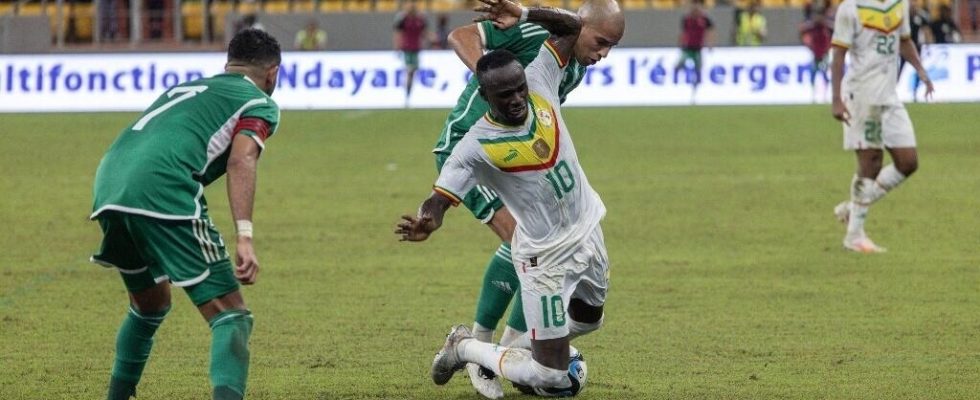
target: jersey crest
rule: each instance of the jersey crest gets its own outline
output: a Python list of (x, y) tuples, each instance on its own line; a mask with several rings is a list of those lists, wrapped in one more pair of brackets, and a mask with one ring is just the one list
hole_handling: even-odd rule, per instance
[(492, 163), (503, 172), (512, 172), (531, 171), (550, 168), (554, 165), (558, 155), (559, 139), (560, 131), (556, 113), (552, 105), (540, 95), (532, 92), (529, 96), (530, 113), (533, 119), (526, 135), (486, 139), (479, 139), (480, 144)]
[(858, 16), (863, 27), (875, 30), (887, 34), (892, 32), (900, 27), (903, 20), (904, 12), (903, 3), (901, 0), (897, 0), (894, 4), (884, 9), (867, 6), (857, 6)]

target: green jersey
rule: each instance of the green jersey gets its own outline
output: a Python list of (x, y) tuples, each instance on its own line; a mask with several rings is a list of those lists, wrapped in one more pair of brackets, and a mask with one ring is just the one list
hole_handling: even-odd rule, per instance
[[(485, 50), (505, 49), (515, 54), (520, 63), (525, 66), (535, 59), (545, 41), (550, 37), (550, 33), (538, 25), (531, 23), (523, 23), (504, 30), (496, 29), (489, 20), (477, 24)], [(433, 152), (446, 155), (450, 154), (454, 146), (466, 133), (473, 124), (489, 111), (489, 105), (478, 94), (479, 85), (475, 76), (472, 76), (459, 97), (456, 105), (448, 116)], [(559, 88), (560, 101), (563, 103), (570, 92), (580, 84), (585, 75), (586, 68), (572, 59), (564, 69), (564, 75)]]
[(111, 210), (169, 220), (199, 219), (204, 208), (203, 188), (225, 173), (233, 136), (237, 133), (250, 136), (263, 148), (265, 139), (277, 130), (280, 115), (278, 105), (248, 78), (240, 74), (221, 74), (213, 77), (192, 81), (173, 87), (159, 97), (140, 118), (122, 132), (103, 157), (96, 173), (94, 191), (93, 219), (104, 211)]

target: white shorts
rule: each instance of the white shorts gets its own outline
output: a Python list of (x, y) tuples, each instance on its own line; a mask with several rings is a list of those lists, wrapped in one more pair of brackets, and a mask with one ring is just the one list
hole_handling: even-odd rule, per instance
[(567, 307), (571, 298), (578, 299), (592, 306), (604, 305), (609, 282), (608, 260), (601, 227), (597, 226), (594, 230), (568, 258), (546, 265), (539, 265), (536, 257), (525, 257), (514, 255), (514, 264), (520, 281), (525, 320), (532, 340), (542, 340), (559, 338), (569, 335), (566, 317)]
[(844, 125), (844, 142), (843, 146), (845, 150), (896, 148), (912, 148), (917, 146), (912, 123), (903, 104), (899, 102), (885, 105), (873, 105), (845, 98), (845, 104), (850, 114), (849, 125)]

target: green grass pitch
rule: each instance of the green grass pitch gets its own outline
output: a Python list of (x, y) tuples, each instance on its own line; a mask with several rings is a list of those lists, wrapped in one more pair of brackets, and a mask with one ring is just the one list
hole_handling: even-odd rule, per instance
[[(889, 253), (869, 256), (846, 253), (839, 247), (844, 228), (832, 218), (832, 207), (846, 197), (854, 156), (841, 150), (841, 130), (826, 106), (568, 109), (566, 117), (585, 171), (609, 209), (603, 226), (613, 265), (605, 328), (576, 342), (590, 365), (585, 399), (967, 399), (980, 394), (980, 341), (978, 229), (980, 149), (976, 118), (980, 105), (909, 105), (919, 138), (920, 172), (871, 209), (868, 232)], [(498, 243), (464, 209), (451, 210), (444, 228), (425, 244), (399, 243), (392, 231), (401, 213), (414, 213), (436, 176), (431, 149), (446, 111), (283, 112), (282, 125), (261, 159), (255, 219), (257, 249), (262, 266), (258, 284), (243, 291), (255, 317), (248, 399), (478, 399), (462, 374), (442, 388), (428, 380), (429, 363), (452, 323), (470, 323), (484, 265)], [(0, 399), (103, 399), (113, 354), (115, 332), (125, 312), (126, 294), (116, 273), (86, 262), (100, 240), (97, 224), (89, 221), (91, 183), (100, 156), (133, 114), (3, 115), (0, 202)], [(141, 400), (208, 398), (208, 328), (184, 294), (175, 290), (174, 309), (160, 330), (139, 391)], [(232, 231), (222, 180), (206, 194), (220, 231)], [(507, 385), (507, 398), (522, 397)]]

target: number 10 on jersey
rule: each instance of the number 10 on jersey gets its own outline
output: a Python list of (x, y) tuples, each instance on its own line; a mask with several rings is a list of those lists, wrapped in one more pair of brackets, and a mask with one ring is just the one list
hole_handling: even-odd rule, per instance
[(562, 297), (559, 295), (550, 296), (544, 295), (540, 297), (542, 309), (542, 319), (544, 328), (548, 328), (551, 326), (560, 327), (565, 325), (565, 310)]
[(546, 177), (555, 191), (557, 198), (561, 199), (575, 187), (575, 180), (571, 170), (564, 159), (555, 165), (556, 166), (546, 173)]

